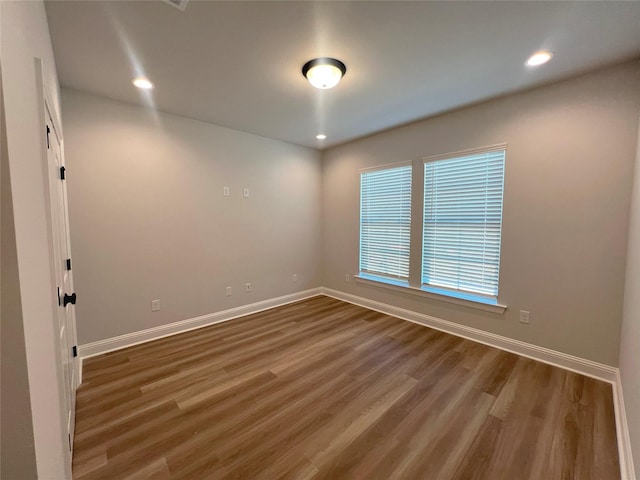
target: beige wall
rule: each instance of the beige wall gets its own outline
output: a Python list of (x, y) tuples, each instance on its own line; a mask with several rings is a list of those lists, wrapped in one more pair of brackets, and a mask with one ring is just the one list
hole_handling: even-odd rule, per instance
[[(176, 116), (165, 114), (63, 89), (63, 108), (74, 279), (78, 296), (77, 313), (79, 344), (97, 341), (320, 286), (320, 219), (321, 169), (319, 153), (309, 149)], [(151, 312), (151, 299), (160, 299), (161, 311)], [(231, 196), (223, 197), (223, 186), (231, 187)], [(244, 293), (244, 283), (252, 283), (252, 293)], [(225, 296), (225, 286), (232, 286), (233, 296)], [(249, 188), (248, 199), (241, 194), (244, 188)], [(298, 274), (298, 282), (292, 282), (292, 274)]]
[(0, 457), (0, 478), (13, 479), (36, 479), (36, 468), (27, 366), (20, 299), (20, 294), (11, 191), (5, 130), (0, 123), (0, 157), (1, 220), (2, 242), (0, 248), (0, 346), (0, 373), (2, 393), (0, 397), (1, 422), (0, 427), (0, 439), (2, 446)]
[[(31, 441), (27, 432), (12, 439), (14, 452), (26, 452), (21, 459), (13, 459), (17, 464), (22, 461), (22, 476), (13, 478), (31, 478), (35, 468), (40, 479), (62, 479), (71, 477), (66, 423), (63, 413), (54, 314), (57, 304), (52, 283), (52, 256), (50, 250), (43, 160), (45, 151), (42, 92), (36, 81), (36, 59), (41, 60), (46, 93), (56, 116), (60, 109), (57, 77), (43, 2), (0, 1), (2, 81), (4, 91), (5, 121), (14, 231), (16, 248), (14, 269), (10, 278), (19, 290), (20, 306), (12, 309), (11, 316), (13, 340), (4, 338), (5, 330), (2, 331), (3, 343), (23, 341), (28, 375), (28, 390), (33, 429)], [(5, 404), (5, 395), (16, 394), (11, 405), (24, 407), (15, 415), (28, 416), (28, 406), (24, 404), (26, 372), (18, 366), (12, 374), (20, 375), (21, 389), (9, 393), (3, 388), (3, 408)], [(19, 333), (20, 321), (23, 339)], [(5, 457), (1, 466), (5, 470)], [(32, 462), (35, 451), (35, 467)]]
[[(324, 286), (610, 365), (617, 365), (633, 161), (635, 153), (640, 101), (640, 64), (636, 62), (521, 94), (514, 95), (398, 128), (328, 150), (323, 156), (323, 204)], [(359, 169), (413, 159), (415, 168), (421, 168), (421, 157), (495, 144), (507, 142), (499, 302), (509, 306), (504, 315), (486, 313), (473, 309), (345, 281), (345, 274), (358, 271), (359, 199)], [(518, 312), (522, 309), (531, 311), (531, 324), (519, 324)]]
[(620, 365), (621, 381), (624, 391), (625, 407), (632, 445), (635, 468), (637, 473), (640, 468), (640, 324), (640, 131), (639, 129), (635, 166), (627, 258), (625, 293), (620, 351)]

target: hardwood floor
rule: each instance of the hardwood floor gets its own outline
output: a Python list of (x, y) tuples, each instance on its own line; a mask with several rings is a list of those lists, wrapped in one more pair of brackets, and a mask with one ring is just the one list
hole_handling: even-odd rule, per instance
[(327, 297), (315, 298), (86, 360), (84, 366), (84, 383), (78, 392), (74, 464), (74, 479), (85, 479), (371, 479), (612, 480), (620, 478), (611, 385)]

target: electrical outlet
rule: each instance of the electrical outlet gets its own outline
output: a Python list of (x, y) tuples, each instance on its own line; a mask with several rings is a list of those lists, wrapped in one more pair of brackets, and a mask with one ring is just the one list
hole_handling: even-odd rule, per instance
[(350, 282), (351, 280), (351, 276), (350, 274), (346, 274), (345, 277), (345, 282)]
[(226, 296), (231, 296), (232, 294), (232, 288), (231, 286), (227, 286), (225, 292)]
[(297, 282), (298, 281), (298, 277), (297, 274), (293, 274), (292, 276), (292, 280), (293, 282)]
[(228, 186), (224, 186), (223, 189), (223, 195), (226, 196), (230, 196), (230, 188)]
[(521, 310), (520, 313), (520, 322), (522, 323), (529, 324), (530, 322), (530, 312), (528, 311)]
[(247, 293), (251, 292), (252, 288), (251, 283), (245, 283), (245, 292)]
[(152, 312), (159, 311), (160, 309), (160, 300), (156, 299), (151, 301), (151, 310)]

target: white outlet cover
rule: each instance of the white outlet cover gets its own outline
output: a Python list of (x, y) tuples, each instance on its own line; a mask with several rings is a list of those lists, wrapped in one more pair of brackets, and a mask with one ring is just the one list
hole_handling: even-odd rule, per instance
[(223, 195), (226, 196), (230, 196), (230, 188), (228, 186), (224, 186), (226, 187), (223, 187)]
[(232, 294), (232, 288), (231, 286), (227, 286), (225, 291), (226, 295), (227, 296), (231, 296)]
[(246, 198), (250, 197), (249, 196), (249, 188), (244, 188), (243, 192), (243, 196)]
[(152, 300), (151, 303), (151, 308), (152, 312), (159, 311), (160, 309), (160, 301), (158, 300)]

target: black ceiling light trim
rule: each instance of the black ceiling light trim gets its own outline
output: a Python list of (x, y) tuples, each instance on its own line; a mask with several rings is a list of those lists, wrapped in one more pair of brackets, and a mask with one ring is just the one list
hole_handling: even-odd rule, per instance
[(344, 76), (346, 72), (346, 67), (344, 63), (336, 59), (328, 57), (322, 57), (313, 59), (304, 64), (302, 68), (302, 73), (305, 78), (307, 78), (307, 74), (310, 69), (315, 66), (322, 65), (331, 65), (337, 67), (341, 72), (342, 76)]

